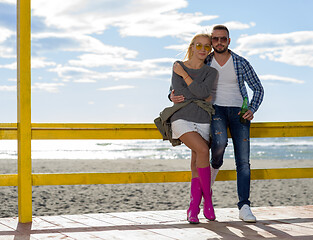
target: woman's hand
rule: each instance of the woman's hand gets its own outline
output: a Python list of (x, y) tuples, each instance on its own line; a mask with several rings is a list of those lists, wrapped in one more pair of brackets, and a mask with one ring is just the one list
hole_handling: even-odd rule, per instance
[(178, 75), (184, 78), (187, 76), (188, 76), (188, 75), (181, 65), (177, 62), (175, 62), (173, 66), (173, 71)]

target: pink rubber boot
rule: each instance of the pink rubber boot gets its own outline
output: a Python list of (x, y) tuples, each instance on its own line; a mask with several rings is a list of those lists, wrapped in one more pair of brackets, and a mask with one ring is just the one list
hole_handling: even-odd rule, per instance
[(191, 182), (190, 201), (190, 205), (188, 210), (187, 211), (187, 218), (188, 222), (192, 224), (196, 224), (199, 223), (198, 215), (200, 211), (199, 205), (200, 205), (202, 197), (202, 193), (200, 180), (197, 176), (197, 178), (192, 178)]
[(197, 168), (201, 185), (202, 192), (204, 200), (203, 211), (204, 216), (209, 220), (214, 221), (216, 217), (214, 211), (212, 200), (211, 189), (211, 175), (210, 166), (209, 166), (205, 168)]

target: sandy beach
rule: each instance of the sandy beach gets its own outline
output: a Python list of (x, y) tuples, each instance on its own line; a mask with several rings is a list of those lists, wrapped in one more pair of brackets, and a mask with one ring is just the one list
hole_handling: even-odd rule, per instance
[[(140, 184), (104, 185), (47, 186), (33, 186), (33, 214), (37, 216), (44, 215), (51, 215), (97, 213), (130, 211), (187, 209), (189, 201), (189, 183), (166, 183), (162, 184)], [(173, 171), (177, 170), (184, 171), (189, 170), (189, 160), (178, 159), (172, 160), (126, 160), (33, 160), (33, 173), (42, 173), (81, 172), (117, 172), (148, 171)], [(251, 182), (251, 202), (253, 207), (262, 206), (296, 206), (313, 204), (313, 179), (293, 179), (283, 180), (259, 180)], [(226, 207), (236, 207), (237, 202), (236, 181), (219, 181), (214, 184), (213, 191), (213, 200), (215, 207), (221, 208)], [(1, 187), (0, 196), (0, 217), (12, 217), (17, 216), (17, 187)], [(251, 160), (251, 169), (261, 168), (312, 167), (313, 160), (277, 160), (273, 161), (267, 160)], [(17, 173), (17, 164), (15, 160), (0, 160), (1, 167), (0, 174)], [(234, 159), (226, 159), (222, 169), (234, 169)]]

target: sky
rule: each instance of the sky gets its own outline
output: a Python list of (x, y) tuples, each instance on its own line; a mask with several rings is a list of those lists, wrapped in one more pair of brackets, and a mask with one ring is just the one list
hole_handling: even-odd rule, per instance
[[(313, 121), (313, 26), (313, 1), (309, 0), (236, 0), (213, 1), (209, 0), (117, 0), (32, 0), (32, 33), (32, 74), (32, 97), (31, 101), (32, 123), (52, 122), (129, 123), (152, 123), (162, 109), (172, 104), (167, 97), (170, 85), (173, 62), (184, 58), (187, 45), (195, 34), (205, 32), (210, 33), (213, 26), (217, 24), (224, 24), (229, 28), (231, 41), (229, 48), (249, 61), (258, 75), (265, 90), (263, 103), (255, 114), (254, 122), (274, 122)], [(0, 0), (0, 101), (1, 115), (0, 122), (5, 123), (17, 122), (16, 70), (16, 0)]]

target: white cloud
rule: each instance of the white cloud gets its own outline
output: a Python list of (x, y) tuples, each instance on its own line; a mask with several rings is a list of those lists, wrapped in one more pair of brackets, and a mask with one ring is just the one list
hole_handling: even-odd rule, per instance
[(123, 66), (124, 69), (131, 68), (135, 68), (139, 66), (139, 64), (137, 61), (133, 61), (125, 60), (126, 57), (122, 55), (122, 53), (118, 56), (113, 56), (111, 53), (107, 52), (109, 53), (97, 54), (92, 54), (94, 53), (88, 54), (84, 54), (78, 57), (78, 60), (71, 60), (70, 59), (69, 64), (73, 66), (84, 67), (90, 68), (104, 66), (110, 66), (112, 67)]
[(243, 23), (236, 21), (229, 21), (231, 22), (226, 22), (222, 25), (228, 26), (227, 27), (230, 31), (233, 30), (241, 30), (248, 29), (255, 26), (257, 24), (253, 22), (248, 23), (250, 24)]
[(15, 52), (13, 48), (11, 47), (11, 43), (10, 46), (5, 45), (5, 42), (9, 40), (10, 38), (16, 34), (15, 31), (13, 31), (3, 26), (0, 26), (0, 58), (14, 58), (16, 57), (14, 53)]
[[(250, 28), (255, 26), (256, 25), (254, 22), (248, 23), (250, 24), (243, 23), (236, 21), (232, 21), (230, 22), (226, 22), (222, 25), (228, 26), (226, 27), (230, 30), (241, 30)], [(170, 45), (165, 47), (165, 49), (170, 49), (175, 50), (181, 52), (179, 53), (183, 55), (184, 58), (186, 52), (188, 48), (189, 43), (191, 40), (194, 34), (193, 34), (188, 37), (184, 37), (185, 43), (177, 45)], [(201, 33), (205, 32), (211, 34), (213, 28), (213, 24), (212, 26), (208, 26), (204, 28), (203, 28), (199, 31), (196, 33)]]
[[(114, 56), (114, 57), (103, 54), (85, 54), (78, 56), (79, 60), (70, 60), (69, 62), (70, 66), (58, 65), (56, 68), (49, 70), (57, 72), (59, 77), (70, 81), (84, 83), (92, 83), (101, 80), (110, 79), (108, 80), (129, 79), (140, 79), (150, 77), (154, 77), (167, 75), (171, 75), (171, 69), (173, 62), (177, 59), (167, 58), (148, 59), (141, 61), (129, 60)], [(92, 67), (111, 67), (111, 70), (103, 72), (94, 71), (87, 69)]]
[(51, 61), (46, 61), (46, 58), (44, 57), (32, 57), (31, 62), (31, 67), (34, 68), (44, 68), (50, 66), (56, 66), (56, 63)]
[(304, 82), (303, 80), (299, 80), (294, 78), (286, 77), (274, 75), (260, 75), (259, 78), (263, 81), (268, 81), (266, 80), (275, 81), (279, 81), (291, 83), (303, 84)]
[(115, 68), (119, 70), (124, 69), (122, 70), (135, 69), (158, 69), (160, 64), (171, 64), (176, 60), (171, 58), (167, 58), (147, 59), (142, 61), (126, 60), (127, 56), (122, 55), (122, 53), (119, 55), (112, 55), (109, 53), (104, 53), (102, 54), (85, 54), (78, 56), (78, 60), (69, 60), (69, 64), (73, 66), (90, 68), (91, 67), (109, 66)]
[(282, 34), (259, 34), (248, 36), (241, 36), (237, 42), (238, 46), (233, 50), (240, 54), (248, 56), (257, 55), (263, 59), (267, 59), (272, 61), (284, 63), (297, 66), (306, 66), (313, 67), (313, 31), (301, 31), (297, 32), (294, 32)]
[(2, 85), (1, 87), (0, 85), (0, 91), (4, 91), (11, 92), (15, 91), (16, 93), (17, 89), (17, 86), (16, 85), (10, 86), (6, 85)]
[(48, 92), (55, 93), (59, 92), (59, 87), (62, 87), (66, 85), (63, 83), (33, 83), (35, 84), (31, 87), (33, 91), (43, 91)]
[(83, 78), (81, 77), (86, 77), (86, 80), (96, 72), (94, 72), (85, 68), (68, 66), (64, 66), (60, 64), (59, 64), (54, 68), (52, 68), (47, 71), (54, 72), (55, 72), (58, 74), (59, 78), (63, 79), (63, 81), (70, 81), (74, 79), (75, 80)]
[(16, 4), (16, 0), (0, 0), (0, 3), (5, 3), (15, 5)]
[(99, 88), (98, 90), (105, 91), (120, 90), (130, 89), (135, 88), (135, 86), (127, 85), (118, 85), (120, 86), (115, 86), (103, 88)]
[(95, 83), (98, 81), (88, 78), (81, 78), (73, 80), (73, 82), (80, 83)]
[(16, 58), (16, 56), (13, 48), (5, 46), (1, 46), (0, 44), (0, 58)]
[[(108, 57), (121, 58), (121, 56), (127, 58), (134, 58), (138, 55), (137, 51), (127, 49), (127, 48), (123, 47), (108, 45), (105, 44), (101, 41), (94, 37), (88, 36), (82, 34), (62, 33), (49, 32), (40, 33), (32, 34), (32, 39), (40, 42), (45, 41), (51, 40), (55, 42), (59, 42), (62, 43), (58, 47), (58, 51), (81, 52), (86, 52), (90, 54), (100, 54), (104, 55)], [(43, 51), (48, 46), (42, 45)], [(97, 62), (100, 59), (96, 59)]]
[[(62, 87), (66, 85), (62, 83), (34, 83), (31, 87), (32, 91), (36, 91), (36, 92), (40, 91), (40, 92), (44, 91), (47, 92), (56, 93), (59, 91), (59, 87)], [(12, 92), (16, 92), (17, 91), (17, 87), (16, 85), (10, 86), (6, 85), (2, 85), (1, 87), (0, 85), (0, 91)]]
[[(44, 60), (47, 58), (43, 57), (32, 57), (31, 62), (31, 68), (34, 69), (43, 68), (51, 66), (55, 66), (57, 64), (54, 62)], [(17, 68), (17, 62), (12, 62), (14, 63), (0, 65), (0, 68), (8, 69), (12, 70), (16, 70)]]
[(15, 33), (15, 32), (9, 29), (2, 26), (0, 26), (0, 33), (1, 31), (0, 38), (0, 43), (4, 42), (6, 40), (10, 37), (16, 34)]
[(94, 0), (92, 1), (78, 0), (65, 1), (61, 0), (48, 1), (44, 0), (34, 0), (32, 3), (33, 15), (42, 18), (48, 27), (55, 28), (76, 35), (76, 33), (83, 35), (97, 33), (101, 33), (111, 26), (118, 27), (122, 36), (143, 36), (158, 37), (171, 36), (180, 37), (178, 35), (193, 34), (202, 28), (201, 23), (207, 21), (217, 18), (219, 16), (211, 15), (204, 15), (201, 13), (184, 13), (176, 11), (188, 6), (187, 0), (147, 0), (145, 1), (131, 0), (118, 1), (114, 0)]
[(172, 45), (166, 46), (165, 49), (170, 49), (178, 51), (182, 53), (185, 53), (186, 52), (188, 48), (189, 42), (184, 43), (186, 44)]
[(13, 63), (0, 65), (0, 69), (3, 68), (1, 69), (5, 69), (16, 70), (17, 68), (17, 63), (15, 62)]
[(180, 13), (177, 11), (170, 11), (168, 12), (161, 12), (153, 14), (148, 14), (143, 18), (139, 20), (134, 18), (116, 24), (114, 25), (120, 27), (120, 32), (122, 36), (142, 36), (155, 37), (159, 38), (167, 36), (179, 37), (181, 38), (192, 35), (196, 32), (200, 31), (204, 28), (201, 25), (202, 22), (212, 20), (219, 16), (212, 16), (204, 15), (201, 13), (196, 13), (190, 14), (184, 13)]

